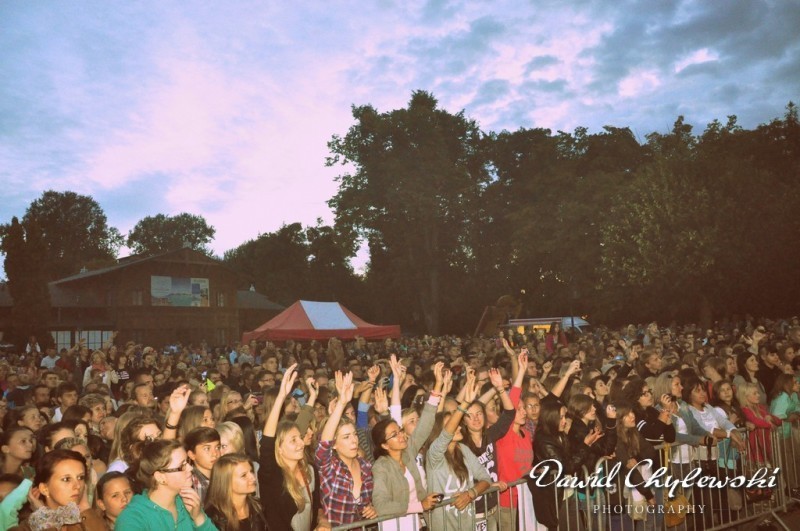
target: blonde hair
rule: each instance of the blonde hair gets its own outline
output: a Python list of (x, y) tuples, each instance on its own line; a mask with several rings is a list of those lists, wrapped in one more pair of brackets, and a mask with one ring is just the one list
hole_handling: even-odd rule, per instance
[(222, 393), (220, 398), (219, 405), (219, 418), (220, 420), (224, 419), (228, 412), (236, 408), (228, 408), (227, 402), (230, 396), (235, 394), (240, 396), (242, 396), (240, 392), (229, 388)]
[[(290, 494), (297, 506), (297, 511), (302, 512), (305, 507), (305, 499), (303, 495), (305, 485), (301, 483), (293, 472), (288, 466), (279, 449), (289, 433), (294, 429), (299, 430), (298, 426), (293, 422), (287, 421), (283, 421), (278, 424), (275, 439), (275, 459), (283, 474), (286, 491)], [(308, 464), (306, 460), (304, 451), (304, 457), (296, 464), (305, 479), (307, 484), (309, 480), (308, 473)], [(301, 440), (305, 434), (300, 433)]]
[(228, 422), (223, 422), (217, 425), (216, 428), (219, 433), (221, 438), (228, 438), (234, 447), (232, 453), (244, 453), (244, 435), (241, 427), (232, 421), (226, 421)]
[(759, 393), (759, 389), (758, 385), (754, 383), (750, 383), (746, 382), (738, 385), (736, 391), (736, 395), (738, 400), (741, 407), (747, 407), (752, 409), (747, 397), (752, 391)]
[(179, 449), (183, 450), (181, 443), (176, 440), (165, 440), (161, 439), (144, 445), (138, 463), (134, 464), (135, 474), (136, 479), (149, 490), (155, 490), (160, 486), (154, 477), (154, 473), (160, 471), (169, 465), (173, 452)]
[(182, 413), (178, 425), (178, 439), (183, 440), (188, 433), (197, 428), (202, 426), (205, 411), (210, 410), (207, 406), (188, 406)]
[[(224, 530), (229, 531), (239, 531), (239, 520), (231, 498), (231, 491), (235, 467), (242, 463), (248, 463), (253, 468), (251, 462), (247, 456), (238, 453), (223, 456), (214, 464), (205, 502), (205, 510), (213, 507), (223, 514), (227, 521)], [(261, 513), (260, 503), (256, 502), (254, 495), (249, 494), (246, 498), (252, 517), (254, 513)]]

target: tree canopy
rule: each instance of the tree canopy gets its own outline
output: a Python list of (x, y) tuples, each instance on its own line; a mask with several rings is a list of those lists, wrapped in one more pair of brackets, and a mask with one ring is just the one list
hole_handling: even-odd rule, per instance
[(211, 256), (211, 250), (207, 245), (213, 241), (215, 233), (214, 227), (210, 226), (202, 216), (185, 213), (181, 213), (174, 216), (159, 214), (142, 218), (128, 234), (127, 245), (135, 254), (152, 255), (177, 249), (187, 246)]

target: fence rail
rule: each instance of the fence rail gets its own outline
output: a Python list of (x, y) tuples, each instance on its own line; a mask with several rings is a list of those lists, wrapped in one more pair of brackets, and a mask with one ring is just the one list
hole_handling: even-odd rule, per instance
[[(785, 423), (772, 429), (760, 428), (749, 432), (741, 431), (746, 447), (742, 450), (735, 449), (728, 438), (709, 448), (675, 444), (656, 445), (667, 474), (659, 480), (674, 481), (690, 477), (694, 470), (700, 470), (700, 476), (726, 483), (724, 488), (694, 487), (675, 486), (670, 497), (671, 483), (653, 489), (657, 504), (651, 507), (624, 483), (626, 472), (622, 467), (611, 481), (615, 461), (601, 458), (592, 473), (601, 486), (595, 487), (588, 481), (579, 489), (544, 488), (532, 493), (527, 484), (527, 476), (508, 485), (517, 492), (510, 496), (511, 507), (500, 507), (500, 490), (494, 486), (481, 495), (486, 499), (496, 498), (495, 509), (484, 514), (476, 514), (475, 502), (460, 512), (453, 507), (456, 497), (444, 499), (431, 510), (419, 515), (387, 516), (334, 527), (333, 531), (378, 529), (382, 531), (419, 531), (425, 524), (430, 531), (453, 531), (460, 529), (479, 531), (545, 531), (552, 529), (567, 531), (719, 531), (767, 517), (786, 530), (790, 530), (781, 516), (792, 503), (800, 503), (800, 422)], [(541, 499), (551, 495), (549, 507), (554, 508), (557, 521), (556, 527), (548, 527), (541, 524), (534, 511), (533, 496), (540, 510), (546, 505)], [(459, 513), (459, 525), (449, 525), (445, 513)], [(760, 477), (765, 480), (758, 485), (740, 482)], [(589, 471), (584, 467), (581, 480), (589, 477)]]

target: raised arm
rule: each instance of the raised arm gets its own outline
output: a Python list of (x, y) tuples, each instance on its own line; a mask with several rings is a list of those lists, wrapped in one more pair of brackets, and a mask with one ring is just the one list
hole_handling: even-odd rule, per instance
[(163, 439), (168, 440), (177, 438), (177, 430), (181, 415), (183, 411), (187, 406), (191, 390), (189, 386), (185, 384), (175, 389), (171, 394), (169, 398), (169, 410), (165, 422), (165, 429), (163, 435)]
[(570, 364), (567, 370), (562, 377), (553, 388), (551, 392), (555, 396), (560, 398), (564, 391), (571, 377), (580, 370), (580, 360), (573, 360)]
[(407, 371), (406, 367), (399, 362), (393, 353), (390, 358), (390, 364), (393, 376), (393, 384), (391, 392), (391, 401), (389, 410), (392, 417), (401, 427), (402, 425), (401, 387), (402, 382), (405, 378), (406, 371)]
[(344, 377), (340, 371), (336, 371), (335, 376), (336, 388), (339, 395), (338, 399), (324, 427), (320, 436), (320, 441), (330, 441), (334, 439), (335, 433), (347, 404), (352, 398), (354, 390), (352, 382), (352, 372), (348, 372)]
[(268, 416), (263, 429), (263, 435), (269, 437), (274, 437), (276, 433), (281, 411), (284, 403), (292, 388), (296, 380), (297, 376), (296, 370), (297, 364), (295, 363), (288, 368), (281, 381), (279, 390), (272, 408)]
[[(525, 371), (521, 371), (516, 362), (517, 358), (517, 354), (515, 352), (511, 347), (506, 338), (502, 338), (502, 345), (511, 360), (512, 374), (512, 380), (516, 380), (519, 373)], [(522, 350), (527, 351), (526, 348)]]
[(493, 387), (498, 394), (502, 403), (504, 410), (513, 410), (514, 407), (507, 392), (505, 390), (503, 384), (502, 377), (498, 369), (494, 368), (489, 371), (489, 378)]

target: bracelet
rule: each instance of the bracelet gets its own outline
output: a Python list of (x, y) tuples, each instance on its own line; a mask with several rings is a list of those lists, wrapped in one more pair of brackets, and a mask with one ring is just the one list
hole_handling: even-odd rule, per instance
[(476, 498), (477, 498), (477, 491), (474, 489), (476, 488), (470, 488), (468, 491), (468, 493), (473, 500)]
[(174, 426), (169, 424), (168, 421), (165, 420), (165, 428), (168, 429), (173, 430), (177, 430), (178, 426)]
[(431, 391), (430, 394), (430, 396), (434, 397), (441, 398), (442, 394), (439, 392), (435, 391)]
[(505, 389), (501, 387), (496, 387), (495, 390), (498, 394), (501, 394), (505, 392)]
[(457, 410), (461, 412), (462, 414), (467, 415), (468, 413), (468, 411), (460, 406), (459, 404), (457, 407)]

